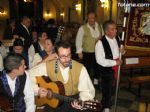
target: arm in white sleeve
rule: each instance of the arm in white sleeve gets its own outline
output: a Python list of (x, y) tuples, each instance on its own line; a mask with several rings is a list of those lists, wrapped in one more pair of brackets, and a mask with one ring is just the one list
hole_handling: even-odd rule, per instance
[(28, 51), (28, 54), (33, 58), (35, 54), (35, 50), (33, 45), (31, 45)]
[(47, 76), (46, 65), (46, 63), (42, 63), (32, 68), (28, 71), (31, 81), (32, 86), (34, 90), (34, 94), (37, 95), (38, 94), (39, 86), (38, 88), (36, 77), (39, 76)]
[(85, 67), (83, 66), (80, 74), (78, 88), (80, 98), (82, 101), (93, 100), (95, 96), (95, 90), (91, 80), (87, 71)]
[(26, 71), (26, 81), (24, 91), (25, 98), (24, 96), (26, 107), (26, 112), (35, 112), (35, 106), (34, 93), (33, 88), (32, 88), (29, 76), (29, 75)]
[(41, 55), (40, 57), (39, 53), (36, 53), (34, 56), (31, 66), (33, 67), (37, 65), (38, 64), (40, 64), (38, 63), (42, 61)]
[(82, 49), (82, 44), (84, 33), (83, 27), (81, 26), (78, 31), (77, 33), (76, 40), (76, 51), (77, 53), (81, 53), (83, 48)]
[(95, 48), (95, 52), (96, 60), (98, 64), (104, 67), (111, 67), (116, 65), (117, 64), (115, 60), (107, 59), (105, 57), (104, 49), (101, 41), (99, 40), (96, 44)]

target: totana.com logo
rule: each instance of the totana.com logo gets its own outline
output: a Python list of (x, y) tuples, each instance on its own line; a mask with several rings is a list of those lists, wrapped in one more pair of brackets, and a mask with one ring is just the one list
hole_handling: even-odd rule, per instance
[(122, 3), (118, 2), (118, 7), (150, 7), (150, 3)]

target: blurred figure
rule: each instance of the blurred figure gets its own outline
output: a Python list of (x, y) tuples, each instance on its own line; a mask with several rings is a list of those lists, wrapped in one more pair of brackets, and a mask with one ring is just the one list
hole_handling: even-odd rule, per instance
[(38, 40), (38, 34), (36, 30), (32, 31), (32, 38), (33, 44), (37, 42)]
[(13, 39), (13, 32), (15, 28), (15, 20), (8, 20), (8, 24), (4, 31), (3, 38), (4, 39)]
[(47, 23), (47, 25), (46, 32), (49, 38), (51, 38), (52, 42), (53, 40), (54, 42), (57, 37), (57, 33), (58, 29), (55, 23), (55, 20), (53, 19), (49, 19)]
[(29, 29), (31, 22), (30, 18), (26, 16), (22, 17), (22, 18), (20, 23), (16, 25), (16, 27), (14, 31), (14, 35), (18, 35), (18, 36), (23, 38), (24, 40), (24, 50), (27, 55), (28, 53), (28, 49), (32, 43), (33, 43), (31, 34), (29, 30)]
[(0, 42), (0, 53), (3, 58), (5, 58), (6, 54), (7, 56), (7, 51), (8, 51), (6, 47), (5, 47), (1, 41)]
[(77, 60), (78, 58), (76, 53), (75, 40), (76, 37), (74, 33), (78, 33), (76, 32), (74, 32), (74, 26), (68, 26), (70, 25), (67, 26), (63, 29), (65, 30), (61, 32), (63, 32), (61, 35), (61, 41), (68, 41), (71, 45), (71, 49), (72, 59)]

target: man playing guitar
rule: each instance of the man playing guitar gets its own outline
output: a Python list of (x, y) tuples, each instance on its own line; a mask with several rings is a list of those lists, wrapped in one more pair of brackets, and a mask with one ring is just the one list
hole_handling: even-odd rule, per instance
[[(42, 63), (37, 66), (36, 66), (29, 70), (29, 72), (32, 82), (35, 94), (39, 96), (44, 98), (47, 97), (50, 99), (51, 98), (49, 94), (49, 96), (47, 96), (49, 93), (47, 89), (45, 88), (39, 87), (37, 84), (37, 77), (42, 76), (49, 76), (50, 80), (53, 81), (59, 81), (64, 85), (65, 95), (71, 97), (82, 100), (83, 101), (93, 100), (95, 96), (95, 90), (91, 81), (88, 73), (85, 67), (81, 64), (71, 59), (71, 45), (67, 42), (59, 42), (58, 44), (57, 42), (56, 48), (55, 50), (57, 55), (57, 59), (43, 63)], [(81, 109), (82, 106), (75, 101), (74, 101), (71, 103), (64, 102), (60, 107), (53, 109), (49, 107), (45, 110), (48, 111), (53, 110), (56, 112), (61, 112), (65, 110), (65, 112), (73, 112), (80, 111), (77, 109)]]

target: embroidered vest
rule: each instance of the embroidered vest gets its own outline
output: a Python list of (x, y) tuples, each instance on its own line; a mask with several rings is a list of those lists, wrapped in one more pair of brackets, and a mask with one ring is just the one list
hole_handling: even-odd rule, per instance
[[(109, 44), (105, 36), (103, 36), (101, 40), (104, 50), (106, 60), (107, 59), (112, 59), (113, 61), (113, 57), (111, 49)], [(104, 67), (100, 65), (98, 65), (98, 67), (101, 73), (105, 75), (106, 74), (111, 71), (113, 71), (112, 68), (113, 67)], [(118, 46), (119, 48), (120, 46), (120, 42), (119, 37), (116, 37), (117, 42)]]
[(12, 107), (14, 112), (24, 112), (26, 111), (26, 107), (24, 99), (24, 95), (25, 96), (23, 92), (24, 91), (24, 87), (26, 82), (26, 76), (25, 72), (24, 75), (20, 76), (16, 79), (16, 85), (15, 89), (16, 87), (14, 94), (14, 96), (12, 96), (12, 94), (8, 84), (5, 72), (3, 71), (4, 72), (0, 72), (0, 97), (2, 97), (8, 99)]
[(95, 51), (95, 46), (96, 42), (99, 38), (100, 37), (102, 36), (101, 31), (102, 31), (100, 27), (98, 26), (99, 31), (100, 33), (99, 37), (96, 38), (92, 37), (90, 30), (87, 26), (88, 25), (83, 25), (84, 34), (83, 39), (82, 48), (83, 46), (83, 52), (94, 53)]
[[(69, 96), (74, 95), (78, 93), (78, 83), (81, 70), (83, 65), (73, 60), (72, 61), (72, 69), (70, 69), (68, 74), (69, 76), (68, 82), (65, 84), (64, 83), (65, 93), (68, 97)], [(63, 84), (64, 80), (59, 67), (58, 66), (57, 74), (55, 69), (56, 61), (57, 60), (51, 60), (53, 61), (49, 61), (46, 63), (47, 71), (47, 72), (49, 76), (52, 81), (61, 81)]]

